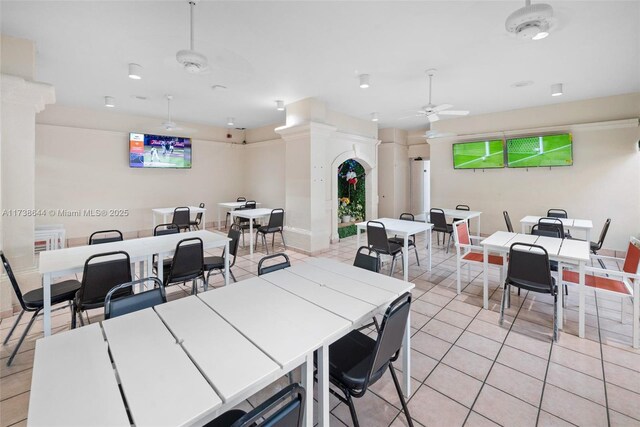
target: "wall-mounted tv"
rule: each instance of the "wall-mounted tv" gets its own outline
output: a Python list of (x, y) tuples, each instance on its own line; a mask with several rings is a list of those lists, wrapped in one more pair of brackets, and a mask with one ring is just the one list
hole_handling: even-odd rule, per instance
[(453, 159), (454, 169), (479, 169), (504, 168), (504, 156), (503, 141), (499, 139), (493, 140), (469, 142), (457, 143), (453, 144)]
[(192, 162), (192, 147), (190, 138), (146, 134), (140, 133), (130, 133), (129, 147), (130, 161), (130, 167), (135, 168), (191, 168)]
[(569, 166), (573, 164), (572, 151), (572, 135), (568, 133), (564, 134), (547, 135), (507, 139), (506, 143), (507, 151), (507, 165), (511, 168), (542, 167), (561, 166)]

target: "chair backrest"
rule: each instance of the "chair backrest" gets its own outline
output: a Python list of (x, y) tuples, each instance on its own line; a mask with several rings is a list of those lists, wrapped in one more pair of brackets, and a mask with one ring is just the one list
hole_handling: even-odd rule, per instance
[(238, 197), (236, 201), (239, 202), (246, 202), (246, 198), (241, 196), (239, 197)]
[(611, 218), (607, 218), (607, 219), (604, 224), (599, 237), (597, 244), (596, 250), (600, 250), (601, 249), (608, 231), (611, 222)]
[(376, 372), (390, 361), (395, 361), (402, 346), (404, 336), (410, 310), (412, 296), (410, 292), (406, 292), (391, 303), (387, 309), (382, 320), (378, 333), (371, 364), (363, 387), (363, 391), (367, 387), (371, 374)]
[(456, 247), (468, 245), (472, 244), (468, 229), (468, 225), (466, 220), (462, 220), (454, 223), (454, 240)]
[(269, 218), (268, 225), (269, 228), (275, 228), (279, 227), (281, 228), (283, 227), (284, 217), (284, 213), (285, 213), (284, 209), (280, 208), (277, 208), (272, 210)]
[(188, 227), (190, 222), (190, 207), (176, 207), (174, 210), (173, 217), (171, 222), (178, 225), (180, 227)]
[(399, 218), (400, 220), (415, 221), (415, 218), (413, 214), (409, 213), (402, 213)]
[[(196, 215), (196, 218), (195, 220), (199, 225), (203, 215), (203, 212), (198, 212)], [(200, 203), (199, 206), (200, 208), (204, 208), (205, 207), (205, 203)]]
[(434, 228), (445, 229), (447, 228), (447, 224), (446, 217), (443, 210), (438, 208), (431, 208), (430, 211), (430, 221), (434, 226)]
[(367, 233), (368, 245), (379, 252), (384, 253), (390, 253), (390, 248), (388, 239), (386, 229), (383, 223), (378, 221), (367, 221)]
[[(291, 266), (289, 257), (284, 253), (278, 253), (263, 257), (258, 264), (258, 276), (289, 267)], [(270, 265), (264, 267), (262, 266), (264, 262), (276, 258), (284, 258), (284, 261), (282, 262)]]
[(169, 273), (164, 279), (165, 286), (170, 283), (191, 280), (203, 274), (204, 267), (203, 262), (204, 257), (203, 244), (201, 238), (189, 238), (178, 241), (174, 254)]
[(628, 247), (627, 253), (625, 257), (625, 261), (623, 265), (623, 271), (627, 273), (634, 274), (638, 274), (640, 263), (640, 242), (639, 240), (631, 237)]
[(550, 265), (547, 251), (542, 246), (523, 243), (515, 243), (510, 246), (508, 269), (506, 281), (511, 285), (523, 288), (537, 292), (549, 293), (553, 293), (553, 281), (551, 276)]
[(514, 232), (514, 231), (509, 215), (507, 211), (505, 211), (507, 210), (503, 211), (503, 214), (507, 229), (508, 232)]
[(531, 234), (534, 235), (550, 237), (558, 238), (562, 238), (562, 231), (557, 224), (543, 225), (541, 228), (541, 224), (534, 224), (531, 229)]
[[(118, 230), (101, 230), (103, 231), (98, 231), (91, 234), (89, 238), (89, 245), (106, 243), (119, 241), (123, 241), (123, 234)], [(97, 235), (106, 235), (103, 237), (94, 237)]]
[(230, 427), (247, 427), (251, 426), (264, 427), (302, 427), (304, 416), (306, 390), (298, 384), (294, 383), (286, 387), (279, 392), (233, 423)]
[[(158, 305), (166, 302), (166, 295), (164, 286), (160, 280), (156, 277), (149, 277), (114, 286), (107, 294), (105, 300), (105, 311), (104, 315), (105, 319), (116, 317), (133, 312)], [(154, 283), (151, 289), (142, 292), (114, 298), (114, 294), (123, 289), (129, 288), (133, 289), (134, 285), (143, 284), (150, 281)]]
[(237, 253), (239, 246), (239, 241), (242, 233), (242, 229), (236, 224), (232, 224), (229, 229), (227, 237), (231, 239), (229, 243), (229, 253), (233, 256), (233, 260), (230, 264), (230, 266), (234, 266)]
[[(376, 273), (380, 271), (380, 256), (378, 252), (374, 249), (366, 246), (362, 246), (357, 250), (353, 265), (357, 267), (372, 271)], [(368, 254), (365, 254), (364, 251), (368, 251)]]
[[(88, 258), (84, 265), (83, 274), (80, 288), (78, 292), (78, 299), (81, 305), (95, 305), (102, 306), (108, 292), (114, 287), (132, 280), (130, 260), (128, 253), (121, 251), (114, 251), (94, 255)], [(131, 288), (121, 290), (114, 294), (117, 297), (132, 294)]]
[(156, 236), (166, 235), (171, 234), (175, 234), (179, 233), (179, 229), (177, 224), (171, 223), (167, 223), (165, 224), (160, 224), (155, 227), (154, 228), (153, 235)]
[(245, 205), (246, 209), (256, 209), (257, 203), (256, 205), (256, 201), (252, 200), (248, 201), (246, 201)]
[(24, 302), (22, 293), (18, 284), (17, 280), (7, 259), (2, 251), (0, 251), (0, 257), (2, 261), (5, 270), (20, 304), (22, 309), (25, 310), (27, 309)]
[(549, 209), (547, 212), (547, 217), (560, 218), (568, 218), (568, 214), (566, 210), (562, 209)]
[(543, 231), (550, 231), (555, 232), (555, 230), (560, 230), (560, 238), (564, 238), (565, 236), (563, 223), (559, 218), (555, 217), (543, 217), (538, 220), (538, 230)]
[(468, 205), (460, 204), (458, 205), (457, 205), (455, 209), (458, 210), (470, 211), (470, 207)]

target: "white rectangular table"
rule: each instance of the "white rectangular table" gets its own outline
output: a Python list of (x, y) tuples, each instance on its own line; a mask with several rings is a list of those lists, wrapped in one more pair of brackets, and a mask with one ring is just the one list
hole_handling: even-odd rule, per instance
[(100, 325), (96, 323), (36, 341), (28, 416), (28, 426), (75, 426), (82, 427), (90, 425), (119, 426), (131, 426), (121, 396)]
[[(153, 227), (154, 228), (159, 224), (165, 224), (170, 222), (169, 216), (173, 214), (176, 207), (169, 207), (165, 208), (156, 208), (152, 209), (152, 213)], [(202, 219), (201, 221), (203, 231), (206, 225), (206, 220), (205, 216), (206, 212), (206, 208), (202, 208), (194, 206), (188, 206), (190, 210), (190, 214), (202, 213)], [(157, 222), (157, 218), (159, 216), (162, 218), (162, 222)]]
[(256, 209), (235, 210), (229, 212), (231, 217), (231, 221), (233, 222), (234, 218), (237, 217), (249, 219), (249, 226), (250, 254), (253, 255), (254, 250), (253, 227), (254, 219), (268, 217), (270, 216), (272, 209), (262, 208), (258, 208)]
[[(431, 232), (433, 225), (426, 222), (411, 221), (388, 218), (381, 218), (374, 220), (384, 224), (385, 228), (388, 233), (393, 233), (403, 238), (404, 242), (403, 251), (403, 268), (404, 280), (408, 282), (408, 241), (410, 236), (422, 232), (425, 234), (425, 242), (427, 246), (429, 254), (429, 264), (428, 269), (431, 270)], [(357, 243), (357, 248), (360, 248), (360, 233), (362, 230), (366, 231), (367, 226), (367, 222), (365, 221), (356, 224), (357, 229), (356, 233)]]
[[(128, 253), (132, 263), (139, 262), (147, 262), (147, 271), (146, 276), (152, 276), (152, 256), (158, 253), (159, 259), (172, 255), (178, 242), (191, 237), (201, 238), (205, 249), (220, 247), (226, 247), (226, 253), (230, 253), (228, 249), (229, 239), (225, 236), (205, 230), (200, 230), (189, 232), (163, 235), (95, 245), (81, 246), (42, 252), (39, 257), (39, 273), (43, 275), (43, 287), (44, 307), (43, 312), (45, 337), (51, 334), (51, 321), (50, 286), (53, 278), (69, 274), (82, 272), (85, 262), (90, 256), (101, 253), (113, 251), (124, 251)], [(225, 256), (225, 284), (228, 285), (228, 258)], [(158, 262), (158, 278), (163, 279), (162, 262)]]
[[(585, 233), (585, 240), (589, 242), (591, 241), (591, 231), (593, 227), (593, 224), (591, 220), (578, 219), (564, 218), (555, 218), (560, 220), (563, 224), (563, 227), (571, 230), (575, 230), (580, 231)], [(526, 233), (528, 231), (527, 228), (532, 226), (538, 223), (539, 219), (544, 217), (536, 216), (526, 216), (520, 220), (522, 229), (522, 233)]]
[(564, 295), (562, 291), (563, 263), (577, 265), (579, 270), (579, 336), (583, 339), (585, 331), (585, 270), (586, 264), (590, 259), (589, 242), (569, 239), (561, 239), (543, 236), (498, 231), (480, 242), (484, 249), (483, 296), (484, 308), (488, 310), (488, 254), (490, 250), (504, 254), (508, 253), (511, 245), (516, 242), (540, 245), (546, 249), (550, 259), (558, 262), (558, 284), (561, 302), (557, 306), (559, 327), (562, 328), (562, 299)]
[[(222, 229), (222, 210), (229, 211), (236, 209), (245, 205), (247, 201), (244, 201), (240, 202), (224, 202), (218, 203), (218, 229)], [(256, 202), (256, 206), (260, 206), (262, 204)]]
[[(477, 217), (477, 235), (480, 236), (481, 222), (481, 216), (482, 212), (478, 211), (473, 211), (450, 209), (442, 209), (445, 215), (445, 216), (449, 217), (453, 219), (466, 219), (470, 224), (470, 220)], [(429, 212), (425, 212), (425, 217), (429, 218)]]

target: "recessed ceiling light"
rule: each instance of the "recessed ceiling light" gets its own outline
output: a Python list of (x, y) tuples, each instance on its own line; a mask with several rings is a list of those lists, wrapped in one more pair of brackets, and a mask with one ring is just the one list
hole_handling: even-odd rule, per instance
[(530, 86), (534, 84), (534, 82), (530, 80), (526, 80), (528, 81), (519, 81), (512, 84), (510, 86), (514, 88), (518, 88)]
[(131, 98), (142, 101), (144, 101), (148, 100), (148, 97), (140, 95), (131, 95)]
[(142, 67), (138, 64), (133, 63), (129, 63), (128, 66), (129, 71), (128, 73), (128, 77), (135, 80), (140, 80), (142, 77)]
[(211, 89), (214, 90), (222, 90), (227, 89), (227, 87), (223, 85), (216, 84), (216, 85), (211, 86)]
[(370, 87), (370, 78), (369, 74), (362, 74), (360, 75), (359, 76), (359, 87), (365, 89)]
[(563, 95), (563, 84), (561, 83), (551, 84), (551, 96), (559, 96)]
[(234, 118), (232, 117), (228, 117), (227, 120), (227, 125), (230, 126), (234, 126)]
[(373, 112), (370, 114), (371, 120), (371, 121), (376, 122), (378, 122), (379, 118), (378, 119), (378, 114), (377, 112)]
[(104, 99), (104, 103), (105, 107), (107, 107), (111, 108), (115, 107), (115, 101), (113, 97), (109, 96), (105, 96)]
[(276, 109), (279, 111), (284, 111), (285, 109), (284, 105), (284, 101), (280, 100), (277, 100), (275, 101), (276, 105)]

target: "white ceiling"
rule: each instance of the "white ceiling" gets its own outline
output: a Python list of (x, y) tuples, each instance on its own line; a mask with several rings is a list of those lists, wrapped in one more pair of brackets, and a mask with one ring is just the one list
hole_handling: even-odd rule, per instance
[[(284, 113), (274, 110), (276, 98), (289, 103), (312, 96), (325, 102), (334, 110), (365, 119), (375, 110), (380, 115), (380, 127), (420, 128), (425, 126), (425, 118), (400, 119), (428, 102), (424, 70), (433, 67), (440, 71), (434, 80), (433, 103), (449, 103), (477, 114), (640, 91), (640, 1), (547, 1), (555, 10), (558, 25), (549, 37), (537, 42), (517, 40), (506, 33), (503, 22), (511, 12), (524, 5), (524, 1), (280, 1), (200, 1), (196, 7), (196, 49), (208, 56), (212, 71), (206, 75), (188, 75), (175, 62), (175, 51), (188, 48), (188, 1), (1, 1), (1, 33), (34, 40), (37, 46), (37, 79), (55, 85), (58, 104), (98, 109), (103, 107), (105, 94), (116, 98), (117, 111), (165, 119), (166, 109), (165, 93), (174, 94), (173, 120), (226, 126), (226, 117), (235, 117), (236, 126), (251, 128), (284, 121)], [(130, 61), (143, 65), (144, 78), (138, 82), (127, 78), (127, 65)], [(365, 90), (358, 88), (357, 73), (370, 73), (372, 86)], [(551, 98), (550, 84), (564, 82), (565, 96)], [(532, 86), (515, 89), (512, 83), (532, 79)], [(213, 84), (228, 86), (228, 90), (210, 90)], [(134, 99), (133, 94), (148, 97), (147, 102)]]

